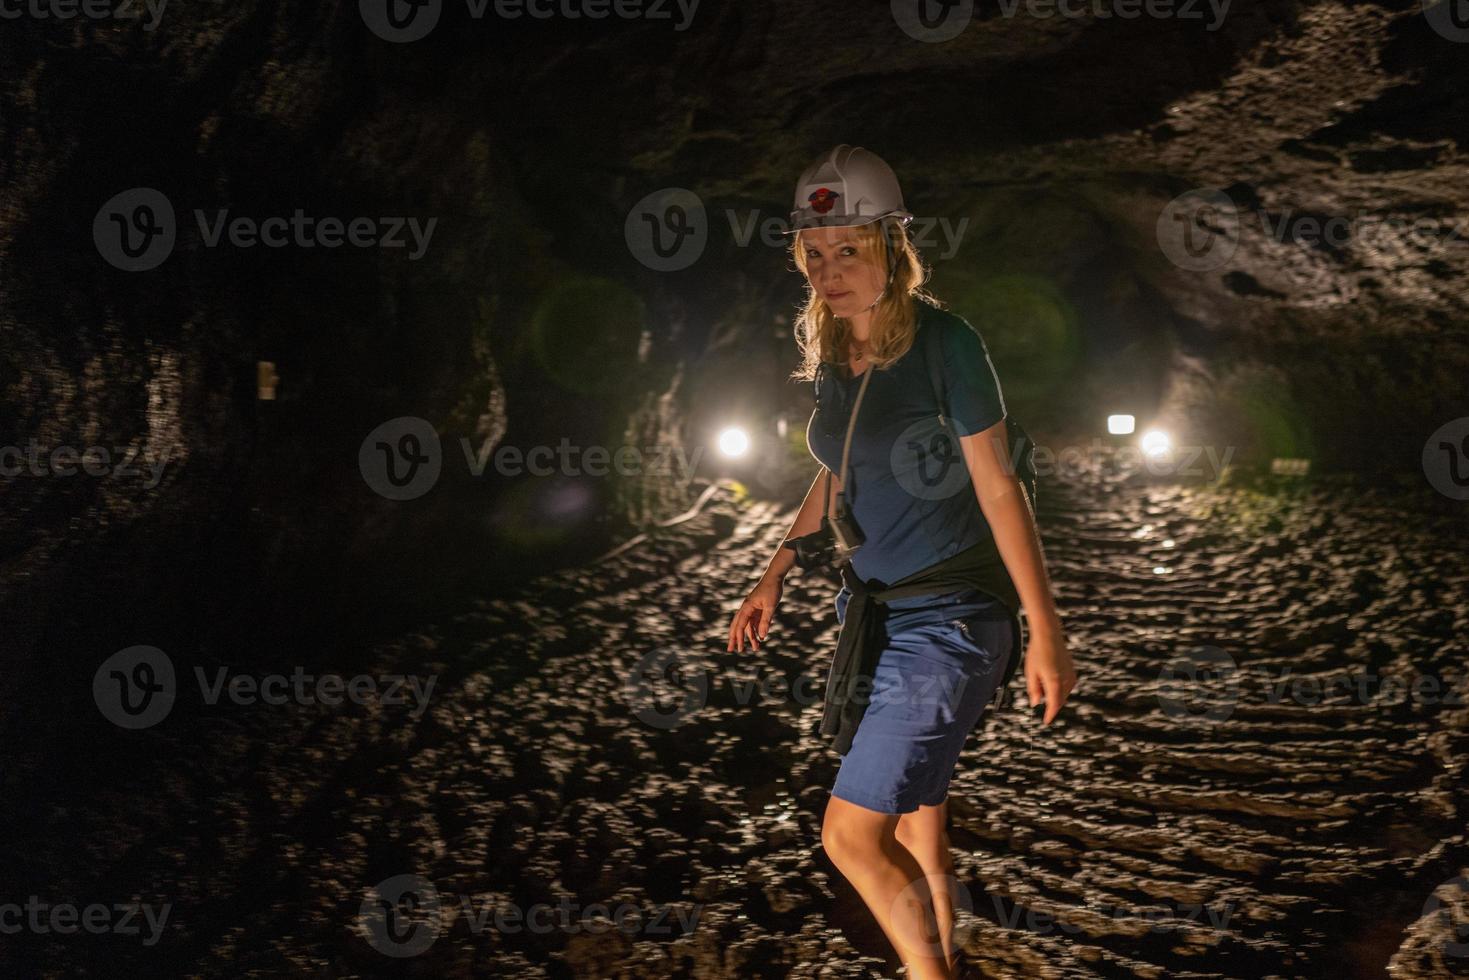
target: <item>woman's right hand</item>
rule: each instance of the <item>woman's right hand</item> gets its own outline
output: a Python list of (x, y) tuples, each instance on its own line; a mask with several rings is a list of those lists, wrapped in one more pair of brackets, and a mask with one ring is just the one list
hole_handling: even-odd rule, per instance
[(733, 620), (729, 632), (727, 652), (743, 651), (744, 643), (748, 638), (752, 650), (758, 650), (761, 642), (766, 638), (774, 612), (781, 598), (783, 583), (780, 577), (768, 575), (763, 576), (741, 605)]

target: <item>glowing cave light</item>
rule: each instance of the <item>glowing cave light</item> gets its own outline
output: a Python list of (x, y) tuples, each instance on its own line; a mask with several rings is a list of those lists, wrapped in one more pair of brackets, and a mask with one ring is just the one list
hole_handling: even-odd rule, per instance
[(1141, 440), (1141, 448), (1148, 456), (1156, 456), (1168, 452), (1171, 447), (1171, 440), (1167, 433), (1160, 430), (1154, 429), (1144, 434)]
[(732, 426), (725, 429), (719, 434), (718, 445), (721, 452), (728, 457), (740, 457), (748, 450), (750, 441), (746, 432), (741, 428)]

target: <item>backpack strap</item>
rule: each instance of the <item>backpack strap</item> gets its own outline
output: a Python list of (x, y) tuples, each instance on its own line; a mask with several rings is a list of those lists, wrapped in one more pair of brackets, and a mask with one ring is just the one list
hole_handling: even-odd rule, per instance
[(928, 319), (919, 331), (919, 339), (922, 344), (922, 351), (933, 392), (939, 408), (939, 421), (945, 428), (949, 428), (947, 393), (942, 371), (942, 352), (938, 349), (941, 338), (939, 329), (933, 319)]
[[(939, 422), (947, 429), (951, 429), (946, 387), (944, 383), (942, 367), (941, 332), (933, 318), (929, 318), (919, 327), (918, 336), (930, 381), (939, 409)], [(1005, 421), (1011, 452), (1017, 462), (1017, 474), (1034, 510), (1036, 496), (1036, 475), (1032, 441), (1021, 425), (1008, 412)]]

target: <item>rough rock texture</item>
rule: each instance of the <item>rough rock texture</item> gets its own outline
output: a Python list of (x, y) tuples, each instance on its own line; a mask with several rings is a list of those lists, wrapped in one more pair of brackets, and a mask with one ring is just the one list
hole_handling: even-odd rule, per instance
[[(241, 630), (280, 615), (298, 589), (374, 592), (380, 606), (413, 610), (449, 589), (482, 587), (492, 565), (462, 556), (493, 551), (513, 566), (594, 553), (606, 530), (592, 515), (533, 541), (506, 531), (543, 517), (501, 482), (454, 470), (424, 507), (399, 507), (366, 494), (350, 462), (367, 431), (398, 414), (428, 418), (458, 463), (458, 445), (612, 443), (646, 436), (691, 448), (732, 414), (759, 419), (807, 404), (785, 377), (793, 359), (788, 317), (800, 287), (778, 248), (739, 244), (738, 228), (786, 214), (791, 183), (813, 153), (839, 140), (873, 146), (897, 167), (914, 210), (935, 224), (926, 247), (939, 293), (984, 327), (1014, 404), (1034, 428), (1090, 432), (1098, 415), (1124, 404), (1189, 436), (1256, 456), (1311, 455), (1319, 467), (1411, 468), (1429, 431), (1464, 412), (1464, 137), (1469, 59), (1411, 3), (1242, 3), (1213, 19), (1006, 16), (986, 6), (953, 40), (930, 44), (907, 35), (887, 4), (702, 3), (691, 20), (476, 19), (456, 3), (423, 41), (392, 45), (371, 34), (356, 3), (172, 4), (154, 30), (102, 21), (18, 18), (4, 31), (0, 169), (0, 423), (5, 444), (128, 446), (168, 463), (161, 483), (25, 478), (5, 482), (3, 582), (17, 638), (44, 645), (52, 595), (83, 590), (117, 617), (148, 595), (199, 581), (178, 559), (274, 583), (234, 619)], [(263, 218), (302, 209), (312, 215), (438, 218), (432, 246), (416, 261), (400, 249), (207, 248), (188, 222), (193, 208)], [(175, 255), (152, 273), (118, 272), (91, 247), (92, 222), (104, 200), (135, 186), (161, 189), (184, 218)], [(638, 262), (624, 235), (629, 208), (661, 187), (693, 189), (711, 220), (707, 248), (691, 268), (665, 274)], [(1191, 273), (1166, 260), (1155, 227), (1169, 199), (1200, 187), (1226, 190), (1238, 213), (1238, 250), (1222, 267)], [(687, 486), (597, 483), (597, 501), (641, 522), (679, 511)], [(275, 361), (283, 379), (276, 403), (253, 398), (256, 360)], [(1303, 220), (1351, 222), (1349, 240), (1320, 243)]]
[[(679, 962), (698, 975), (872, 968), (858, 908), (809, 850), (829, 767), (791, 709), (704, 715), (676, 740), (628, 725), (614, 676), (650, 643), (708, 639), (733, 600), (727, 561), (754, 568), (778, 533), (772, 509), (634, 550), (602, 567), (584, 565), (623, 533), (680, 512), (699, 480), (512, 481), (473, 475), (464, 452), (571, 443), (697, 448), (733, 416), (764, 432), (779, 414), (796, 423), (762, 465), (728, 473), (782, 503), (812, 472), (800, 438), (809, 393), (787, 382), (799, 281), (779, 248), (738, 240), (749, 219), (784, 217), (792, 180), (815, 153), (841, 140), (882, 152), (929, 228), (934, 290), (984, 330), (1014, 412), (1047, 441), (1085, 440), (1104, 413), (1125, 409), (1245, 463), (1305, 455), (1321, 470), (1365, 474), (1283, 497), (1244, 490), (1079, 496), (1048, 504), (1062, 595), (1085, 640), (1111, 647), (1065, 726), (1037, 741), (1017, 716), (990, 729), (1007, 754), (968, 771), (967, 874), (984, 922), (971, 945), (993, 973), (1370, 975), (1388, 962), (1405, 977), (1457, 965), (1439, 948), (1463, 855), (1461, 719), (1451, 708), (1298, 709), (1243, 700), (1216, 730), (1157, 723), (1154, 660), (1188, 638), (1271, 668), (1437, 672), (1462, 655), (1462, 515), (1422, 488), (1419, 455), (1434, 428), (1467, 414), (1464, 297), (1469, 46), (1439, 35), (1417, 1), (1237, 3), (1214, 29), (1201, 20), (1008, 17), (987, 3), (954, 40), (929, 44), (903, 32), (888, 3), (705, 0), (686, 31), (663, 21), (475, 20), (456, 2), (422, 42), (390, 45), (366, 30), (358, 2), (170, 3), (156, 31), (86, 19), (6, 19), (0, 48), (0, 447), (100, 447), (164, 464), (156, 485), (135, 477), (0, 476), (0, 726), (15, 886), (81, 901), (124, 894), (177, 902), (180, 933), (158, 954), (78, 941), (56, 961), (101, 976), (134, 954), (210, 975), (392, 971), (349, 926), (366, 887), (410, 869), (461, 895), (528, 899), (562, 890), (640, 902), (706, 901), (702, 929), (665, 941), (442, 938), (407, 974), (565, 972), (638, 975)], [(416, 725), (376, 710), (178, 715), (170, 732), (121, 737), (98, 718), (89, 685), (103, 658), (137, 642), (166, 648), (183, 667), (441, 670), (452, 692)], [(422, 259), (403, 250), (206, 247), (192, 211), (263, 217), (306, 213), (438, 220)], [(366, 488), (356, 457), (367, 432), (399, 415), (425, 418), (444, 444), (445, 475), (424, 499), (390, 502)], [(105, 201), (137, 186), (163, 191), (182, 218), (175, 252), (150, 273), (114, 269), (93, 246), (93, 223)], [(704, 254), (685, 270), (656, 272), (628, 242), (629, 212), (652, 192), (690, 188), (710, 219)], [(1153, 935), (1081, 906), (1240, 902), (1228, 928)], [(1159, 242), (1179, 194), (1222, 191), (1226, 210), (1187, 214), (1196, 245), (1233, 252), (1195, 271)], [(794, 593), (783, 663), (806, 665), (827, 612), (819, 589)], [(1001, 929), (991, 899), (1082, 924), (1082, 937)], [(1160, 576), (1131, 563), (1165, 519), (1187, 562)], [(581, 570), (465, 617), (475, 595), (568, 564)], [(1049, 810), (1034, 784), (1058, 750), (1083, 787)], [(256, 362), (278, 365), (279, 398), (256, 400)], [(420, 622), (422, 638), (374, 648)], [(563, 679), (557, 663), (603, 670)]]
[[(68, 896), (94, 882), (174, 908), (165, 939), (150, 950), (125, 941), (4, 946), (14, 976), (35, 961), (75, 976), (110, 976), (129, 965), (209, 977), (311, 975), (683, 977), (893, 976), (871, 918), (820, 850), (820, 821), (838, 760), (815, 734), (820, 704), (797, 679), (821, 680), (834, 636), (830, 581), (793, 577), (770, 642), (759, 655), (724, 653), (727, 618), (791, 515), (720, 494), (701, 515), (593, 568), (564, 572), (372, 651), (376, 670), (436, 675), (439, 691), (418, 720), (393, 707), (190, 711), (132, 739), (96, 738), (85, 791), (49, 797), (26, 771), (3, 838), (28, 847), (7, 860), (16, 883)], [(1380, 977), (1423, 978), (1463, 973), (1466, 836), (1465, 569), (1449, 543), (1462, 518), (1420, 486), (1376, 487), (1342, 477), (1286, 485), (1178, 485), (1092, 475), (1046, 486), (1040, 513), (1062, 613), (1083, 679), (1062, 717), (1046, 730), (1023, 708), (1022, 681), (967, 745), (950, 794), (958, 872), (967, 892), (960, 934), (967, 954), (990, 976)], [(402, 912), (433, 940), (415, 957), (391, 957), (369, 942), (373, 888), (404, 874), (433, 885), (439, 916)], [(565, 902), (573, 910), (552, 929), (495, 928), (495, 912)], [(633, 926), (594, 932), (581, 913), (608, 918), (625, 903)], [(1222, 652), (1230, 667), (1190, 673), (1198, 648)]]

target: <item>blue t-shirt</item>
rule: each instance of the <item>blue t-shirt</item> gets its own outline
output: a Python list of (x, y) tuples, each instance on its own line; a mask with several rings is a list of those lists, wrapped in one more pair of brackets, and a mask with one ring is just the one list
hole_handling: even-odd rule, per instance
[[(959, 444), (946, 436), (937, 416), (940, 410), (922, 353), (922, 331), (941, 331), (942, 373), (949, 402), (950, 424), (961, 436), (978, 433), (1004, 420), (1006, 412), (998, 379), (981, 335), (962, 317), (915, 299), (918, 333), (910, 350), (885, 370), (873, 369), (853, 431), (844, 496), (865, 539), (852, 558), (853, 569), (861, 579), (891, 584), (976, 544), (992, 533), (979, 505)], [(816, 407), (807, 428), (807, 447), (818, 461), (839, 475), (847, 421), (863, 376), (847, 377), (825, 364), (816, 382)], [(983, 613), (1002, 619), (1010, 614), (1000, 602), (974, 589), (949, 594), (900, 598), (888, 604), (887, 633)], [(837, 618), (843, 622), (850, 591), (844, 586), (836, 597)]]

